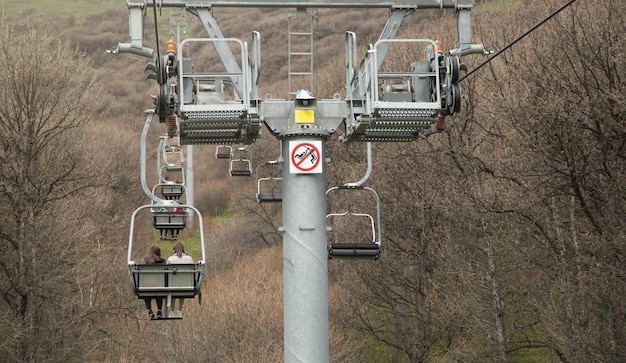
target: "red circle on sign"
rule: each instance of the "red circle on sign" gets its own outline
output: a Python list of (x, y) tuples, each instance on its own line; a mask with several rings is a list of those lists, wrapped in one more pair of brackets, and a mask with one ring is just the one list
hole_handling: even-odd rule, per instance
[[(298, 170), (306, 172), (313, 170), (319, 165), (321, 153), (319, 151), (316, 146), (310, 143), (302, 143), (295, 146), (292, 152), (291, 157), (291, 162)], [(310, 161), (312, 165), (308, 165), (306, 161)]]

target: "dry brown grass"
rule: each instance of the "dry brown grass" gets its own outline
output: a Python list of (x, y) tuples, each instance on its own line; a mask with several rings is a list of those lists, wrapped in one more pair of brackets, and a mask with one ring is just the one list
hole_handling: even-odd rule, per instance
[(138, 313), (143, 321), (138, 321), (132, 339), (136, 345), (126, 351), (116, 352), (114, 356), (126, 357), (128, 362), (156, 360), (162, 361), (211, 362), (276, 362), (282, 360), (282, 298), (281, 279), (282, 261), (280, 248), (275, 247), (261, 251), (254, 255), (242, 257), (236, 261), (233, 268), (218, 275), (208, 276), (203, 287), (202, 306), (188, 300), (185, 305), (184, 319), (180, 321), (149, 321), (143, 319), (144, 312), (142, 303), (136, 302)]
[[(142, 347), (134, 346), (131, 351), (117, 353), (128, 362), (142, 362), (151, 360), (198, 362), (278, 362), (283, 360), (282, 259), (282, 247), (274, 246), (259, 251), (253, 254), (236, 258), (232, 268), (211, 277), (210, 270), (203, 286), (202, 305), (189, 300), (185, 303), (184, 320), (161, 322), (139, 321), (133, 337), (134, 343), (147, 345)], [(341, 317), (345, 312), (333, 308), (332, 318), (341, 320), (330, 322), (330, 337), (332, 361), (359, 362), (359, 352), (363, 345), (363, 340), (345, 331), (345, 322)], [(329, 293), (331, 301), (336, 301), (340, 307), (345, 291), (336, 285), (331, 285)], [(143, 318), (143, 304), (136, 302), (138, 314)]]

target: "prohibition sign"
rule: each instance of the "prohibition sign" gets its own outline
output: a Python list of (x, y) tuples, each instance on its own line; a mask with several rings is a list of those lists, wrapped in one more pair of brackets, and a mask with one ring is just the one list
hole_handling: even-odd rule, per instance
[(290, 155), (291, 166), (290, 171), (292, 173), (321, 173), (322, 170), (320, 161), (322, 157), (321, 152), (321, 142), (315, 141), (309, 142), (293, 142), (289, 145), (291, 150)]

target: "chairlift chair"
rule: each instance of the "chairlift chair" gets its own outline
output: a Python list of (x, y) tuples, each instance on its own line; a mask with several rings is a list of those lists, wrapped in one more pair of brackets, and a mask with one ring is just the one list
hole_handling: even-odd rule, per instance
[(179, 200), (183, 194), (185, 190), (185, 186), (181, 183), (170, 181), (160, 185), (161, 189), (161, 193), (165, 199), (170, 200)]
[(159, 190), (162, 197), (167, 200), (179, 201), (184, 194), (186, 190), (185, 185), (181, 182), (166, 180), (156, 185), (152, 188), (152, 195), (156, 195)]
[[(376, 204), (376, 220), (371, 214), (365, 213), (357, 213), (353, 211), (352, 203), (349, 199), (346, 209), (340, 212), (335, 212), (327, 214), (327, 220), (334, 218), (348, 217), (355, 218), (363, 218), (367, 220), (371, 228), (371, 241), (347, 242), (333, 242), (328, 245), (328, 255), (329, 259), (336, 258), (353, 258), (378, 259), (381, 248), (380, 207), (379, 195), (371, 188), (358, 185), (344, 185), (331, 188), (326, 192), (327, 198), (331, 192), (338, 191), (346, 191), (352, 194), (356, 191), (364, 191), (373, 194)], [(332, 231), (332, 227), (329, 227), (329, 231)]]
[[(169, 151), (164, 151), (164, 162), (166, 166), (175, 166), (175, 167), (184, 165), (183, 156), (182, 150), (178, 147), (174, 148), (172, 148), (171, 147)], [(168, 148), (167, 145), (166, 148)]]
[(244, 147), (240, 148), (234, 149), (230, 163), (229, 171), (231, 176), (252, 176), (252, 169), (251, 152)]
[(201, 259), (193, 264), (146, 264), (136, 263), (132, 257), (133, 253), (135, 220), (139, 212), (148, 209), (152, 210), (162, 205), (156, 204), (142, 206), (135, 210), (131, 218), (127, 260), (127, 268), (132, 290), (138, 299), (155, 298), (166, 298), (163, 320), (172, 319), (181, 319), (181, 317), (169, 317), (169, 312), (173, 299), (193, 299), (198, 296), (198, 303), (201, 304), (201, 290), (205, 267), (206, 255), (204, 241), (204, 232), (201, 214), (196, 208), (186, 205), (180, 205), (181, 208), (192, 210), (198, 218), (199, 224), (199, 241), (201, 249)]
[(172, 137), (167, 134), (163, 135), (161, 135), (161, 143), (163, 146), (163, 151), (168, 152), (176, 152), (180, 150), (181, 150), (180, 140), (180, 136), (174, 136)]
[(215, 157), (219, 159), (230, 159), (231, 157), (232, 151), (232, 147), (227, 145), (217, 145), (215, 149)]
[(181, 146), (175, 141), (169, 144), (167, 136), (162, 136), (159, 147), (161, 154), (158, 155), (158, 163), (157, 167), (159, 178), (161, 182), (173, 181), (178, 178), (177, 182), (184, 184), (184, 155)]
[[(163, 201), (163, 204), (153, 204), (152, 213), (152, 218), (154, 227), (161, 232), (161, 237), (166, 238), (167, 234), (170, 233), (169, 239), (175, 239), (179, 232), (185, 228), (187, 217), (187, 209), (174, 201)], [(166, 204), (165, 202), (171, 202)], [(165, 236), (163, 233), (165, 230)]]
[(182, 166), (184, 163), (184, 155), (182, 149), (180, 145), (172, 144), (164, 144), (162, 150), (164, 164), (167, 166)]
[(164, 165), (159, 168), (159, 182), (164, 183), (171, 182), (185, 185), (185, 172), (183, 166)]
[[(275, 175), (281, 175), (276, 170), (279, 166), (279, 161), (273, 160), (259, 165), (256, 170), (257, 184), (257, 188), (256, 199), (258, 203), (273, 202), (282, 202), (282, 191), (280, 187), (282, 182), (282, 177)], [(266, 175), (262, 177), (263, 170), (265, 170)]]

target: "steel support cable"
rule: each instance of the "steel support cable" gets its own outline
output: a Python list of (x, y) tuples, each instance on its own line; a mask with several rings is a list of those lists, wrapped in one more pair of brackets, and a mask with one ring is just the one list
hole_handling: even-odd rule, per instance
[(495, 58), (507, 50), (548, 21), (558, 14), (566, 8), (578, 0), (569, 0), (569, 1), (553, 12), (548, 16), (525, 32), (520, 35), (506, 46), (494, 54), (494, 55), (483, 62), (459, 79), (459, 83), (487, 64)]
[(159, 34), (158, 19), (157, 15), (156, 4), (153, 4), (153, 10), (155, 30), (156, 50), (157, 50), (156, 65), (157, 71), (160, 73), (156, 76), (158, 76), (160, 80), (161, 69), (160, 50), (160, 43)]

